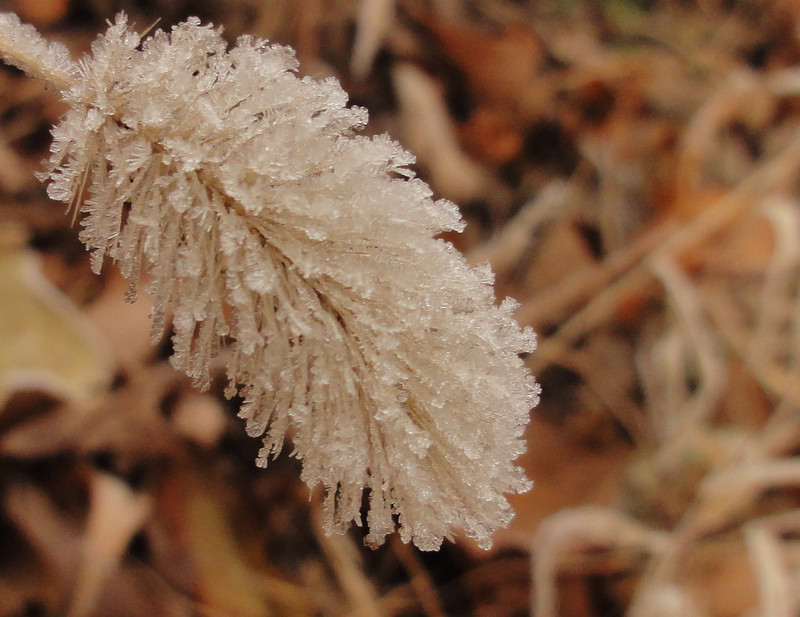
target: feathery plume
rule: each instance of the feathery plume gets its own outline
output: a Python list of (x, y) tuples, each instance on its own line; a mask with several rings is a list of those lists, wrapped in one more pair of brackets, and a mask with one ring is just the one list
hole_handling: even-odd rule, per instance
[[(131, 282), (131, 301), (142, 269), (150, 274), (147, 290), (153, 299), (153, 338), (157, 341), (172, 322), (174, 354), (170, 361), (203, 388), (210, 386), (209, 362), (224, 342), (232, 348), (226, 395), (244, 398), (240, 412), (250, 436), (264, 436), (258, 465), (281, 452), (288, 430), (307, 485), (325, 487), (324, 518), (327, 530), (341, 532), (352, 522), (369, 526), (368, 543), (379, 544), (397, 527), (402, 539), (430, 551), (459, 527), (487, 548), (494, 530), (508, 523), (513, 514), (503, 494), (528, 490), (530, 483), (513, 461), (524, 451), (523, 430), (539, 389), (518, 355), (535, 347), (533, 332), (520, 329), (512, 317), (513, 301), (495, 305), (489, 266), (473, 270), (453, 247), (435, 236), (464, 226), (454, 204), (432, 200), (430, 189), (408, 169), (414, 158), (386, 135), (370, 138), (357, 135), (368, 119), (365, 109), (346, 106), (347, 96), (335, 80), (298, 79), (293, 50), (245, 35), (230, 50), (218, 31), (193, 19), (142, 40), (121, 15), (92, 46), (92, 54), (76, 64), (9, 13), (0, 17), (0, 44), (5, 59), (58, 87), (71, 109), (56, 129), (46, 174), (49, 196), (72, 205), (81, 212), (81, 238), (92, 252), (92, 268), (98, 272), (108, 256)], [(369, 504), (365, 522), (360, 518), (364, 492)]]

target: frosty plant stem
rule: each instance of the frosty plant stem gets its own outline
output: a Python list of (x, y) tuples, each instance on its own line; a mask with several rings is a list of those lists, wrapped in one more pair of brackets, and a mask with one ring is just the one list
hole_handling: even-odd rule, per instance
[[(52, 155), (43, 174), (51, 198), (75, 205), (96, 273), (109, 256), (131, 282), (132, 301), (141, 269), (150, 274), (154, 341), (171, 327), (174, 353), (170, 361), (203, 389), (210, 385), (209, 363), (222, 341), (231, 347), (226, 394), (243, 398), (240, 414), (250, 435), (264, 437), (258, 465), (281, 452), (286, 432), (292, 430), (292, 454), (302, 460), (304, 482), (325, 487), (323, 515), (326, 531), (343, 531), (352, 523), (368, 525), (367, 542), (379, 545), (392, 530), (424, 549), (434, 549), (458, 527), (488, 548), (493, 532), (513, 517), (504, 494), (528, 490), (530, 484), (514, 461), (525, 449), (522, 434), (539, 389), (518, 355), (535, 347), (534, 334), (514, 322), (512, 300), (495, 305), (489, 267), (472, 269), (455, 249), (436, 235), (464, 227), (456, 206), (444, 200), (432, 201), (430, 189), (407, 168), (414, 158), (386, 135), (368, 138), (356, 134), (367, 122), (366, 110), (346, 106), (347, 96), (335, 80), (298, 79), (293, 51), (246, 35), (230, 50), (218, 31), (194, 19), (142, 40), (122, 14), (92, 46), (92, 54), (75, 64), (64, 47), (47, 41), (8, 12), (0, 15), (0, 52), (7, 61), (55, 86), (71, 109), (53, 132)], [(361, 507), (364, 492), (370, 505), (362, 520)]]
[(76, 76), (75, 68), (68, 51), (63, 45), (46, 42), (32, 26), (20, 23), (14, 14), (2, 14), (3, 27), (0, 31), (0, 54), (9, 63), (19, 68), (32, 77), (44, 80), (60, 91), (66, 91), (74, 85)]

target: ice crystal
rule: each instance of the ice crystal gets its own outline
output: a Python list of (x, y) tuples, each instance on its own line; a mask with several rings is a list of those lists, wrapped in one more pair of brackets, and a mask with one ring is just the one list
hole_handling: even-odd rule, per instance
[[(264, 436), (258, 465), (281, 452), (288, 431), (306, 484), (325, 487), (324, 518), (327, 530), (342, 532), (352, 523), (368, 525), (368, 543), (378, 544), (393, 530), (422, 549), (434, 549), (458, 527), (487, 547), (493, 532), (513, 517), (504, 493), (526, 491), (530, 484), (513, 461), (525, 450), (521, 434), (539, 392), (518, 354), (534, 349), (534, 335), (513, 322), (511, 300), (495, 305), (489, 268), (472, 269), (455, 249), (436, 235), (463, 225), (455, 205), (432, 199), (431, 190), (407, 168), (414, 158), (386, 135), (370, 138), (357, 135), (368, 119), (365, 109), (347, 106), (347, 96), (336, 81), (298, 78), (293, 50), (245, 35), (229, 50), (219, 31), (194, 19), (142, 40), (120, 15), (76, 68), (59, 57), (53, 73), (71, 85), (61, 90), (72, 108), (56, 128), (48, 170), (50, 196), (81, 208), (82, 239), (92, 251), (92, 267), (99, 272), (106, 256), (117, 262), (134, 289), (141, 270), (150, 274), (147, 289), (153, 299), (154, 341), (172, 324), (174, 354), (170, 361), (205, 389), (210, 384), (209, 361), (224, 343), (232, 348), (226, 395), (243, 397), (240, 413), (251, 436)], [(366, 520), (362, 521), (362, 497), (369, 499)], [(0, 42), (9, 24), (0, 23)]]
[(33, 26), (21, 23), (17, 15), (13, 13), (0, 13), (0, 57), (29, 74), (49, 81), (61, 89), (68, 87), (77, 74), (77, 68), (71, 58), (68, 49), (61, 44), (47, 41), (41, 37)]

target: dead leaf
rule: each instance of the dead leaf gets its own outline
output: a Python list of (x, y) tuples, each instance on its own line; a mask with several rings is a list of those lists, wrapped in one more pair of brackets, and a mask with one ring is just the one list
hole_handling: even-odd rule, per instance
[(112, 577), (124, 554), (129, 541), (142, 525), (150, 512), (151, 500), (148, 495), (133, 491), (123, 480), (103, 472), (95, 471), (90, 478), (90, 508), (88, 520), (80, 544), (80, 560), (71, 603), (67, 617), (88, 617), (92, 613), (98, 597), (107, 581)]
[(528, 452), (518, 459), (535, 484), (533, 489), (525, 494), (508, 496), (516, 514), (508, 529), (500, 530), (495, 537), (498, 546), (528, 546), (540, 522), (546, 517), (563, 508), (584, 504), (613, 505), (619, 493), (619, 474), (629, 459), (628, 449), (622, 446), (598, 451), (571, 441), (561, 429), (534, 417), (528, 429)]
[(353, 46), (350, 69), (355, 79), (364, 79), (369, 73), (375, 56), (379, 50), (384, 38), (391, 26), (395, 8), (395, 0), (361, 0), (359, 5), (356, 36)]
[(403, 134), (406, 145), (414, 151), (420, 162), (429, 171), (431, 182), (442, 196), (462, 203), (483, 197), (495, 186), (495, 182), (487, 171), (466, 156), (458, 143), (454, 126), (445, 105), (441, 89), (433, 78), (409, 63), (402, 63), (395, 66), (392, 75), (399, 99)]
[(69, 6), (68, 0), (13, 0), (14, 10), (25, 21), (34, 23), (39, 27), (45, 27), (50, 26), (66, 16)]
[(543, 98), (537, 90), (535, 77), (542, 72), (545, 60), (545, 49), (541, 41), (530, 28), (515, 26), (508, 27), (505, 31), (498, 35), (481, 32), (458, 24), (433, 21), (428, 24), (448, 55), (465, 74), (475, 91), (485, 100), (519, 109), (540, 106)]
[(183, 565), (183, 584), (210, 609), (241, 617), (267, 617), (271, 611), (257, 583), (257, 574), (245, 560), (246, 551), (235, 534), (229, 513), (224, 510), (214, 483), (189, 461), (178, 466), (167, 478), (158, 503), (158, 517), (166, 526), (158, 531), (169, 534), (171, 542), (162, 548), (170, 553), (160, 555), (159, 559), (165, 563), (177, 561)]
[(41, 389), (76, 403), (88, 402), (102, 392), (110, 381), (114, 369), (106, 345), (75, 306), (71, 303), (42, 276), (35, 255), (23, 247), (24, 232), (14, 225), (4, 225), (0, 235), (0, 360), (0, 406), (10, 393), (18, 389)]

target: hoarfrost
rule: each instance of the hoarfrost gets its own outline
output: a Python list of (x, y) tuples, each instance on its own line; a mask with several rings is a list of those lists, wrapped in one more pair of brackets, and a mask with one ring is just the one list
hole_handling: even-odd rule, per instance
[[(72, 204), (88, 186), (92, 196), (82, 204), (82, 238), (92, 251), (95, 270), (109, 257), (135, 285), (141, 268), (149, 272), (154, 305), (154, 337), (166, 326), (167, 314), (172, 314), (174, 363), (204, 388), (210, 384), (209, 364), (221, 337), (228, 337), (232, 348), (227, 395), (240, 395), (248, 433), (265, 439), (257, 463), (263, 465), (280, 451), (291, 428), (294, 453), (303, 463), (302, 478), (311, 486), (324, 485), (324, 525), (332, 532), (367, 523), (369, 543), (380, 544), (393, 529), (424, 550), (434, 549), (458, 527), (487, 547), (494, 531), (513, 517), (504, 494), (528, 490), (530, 484), (514, 461), (524, 450), (522, 432), (539, 392), (518, 354), (534, 350), (534, 337), (512, 320), (513, 303), (495, 306), (489, 269), (473, 270), (453, 247), (434, 236), (464, 226), (453, 203), (432, 200), (430, 189), (407, 168), (414, 158), (387, 136), (368, 138), (354, 134), (366, 124), (366, 110), (346, 106), (347, 96), (335, 80), (298, 79), (292, 72), (298, 66), (290, 49), (243, 36), (230, 51), (218, 31), (194, 19), (141, 41), (122, 15), (92, 47), (93, 55), (75, 64), (6, 15), (0, 18), (0, 39), (17, 37), (71, 87), (61, 88), (72, 109), (56, 129), (48, 175), (50, 196)], [(362, 522), (363, 491), (369, 492), (369, 510)]]

